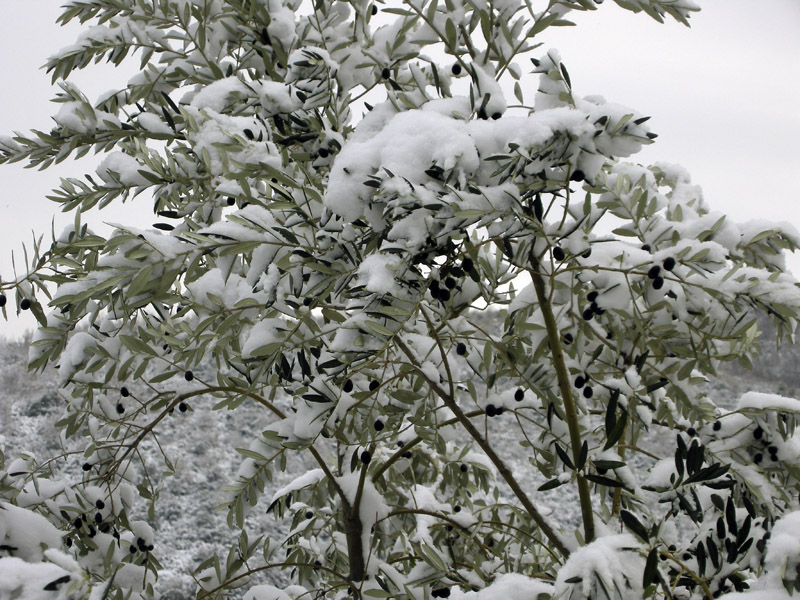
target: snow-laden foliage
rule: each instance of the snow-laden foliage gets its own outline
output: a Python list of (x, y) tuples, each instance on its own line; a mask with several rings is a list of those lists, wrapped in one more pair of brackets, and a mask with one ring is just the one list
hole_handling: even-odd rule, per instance
[[(158, 585), (157, 540), (141, 509), (154, 519), (163, 479), (180, 456), (153, 457), (168, 416), (210, 404), (221, 414), (245, 403), (261, 406), (259, 435), (235, 451), (242, 457), (237, 473), (224, 473), (228, 521), (242, 533), (230, 552), (197, 565), (198, 597), (291, 598), (701, 598), (754, 588), (789, 594), (799, 585), (797, 548), (792, 542), (797, 512), (800, 401), (750, 393), (738, 400), (709, 398), (701, 386), (724, 360), (748, 364), (759, 335), (754, 312), (767, 312), (787, 338), (797, 326), (800, 290), (785, 268), (782, 251), (796, 249), (800, 239), (791, 226), (732, 222), (710, 208), (686, 172), (672, 164), (640, 165), (624, 161), (655, 138), (644, 115), (596, 96), (579, 96), (558, 53), (539, 48), (550, 27), (569, 25), (569, 11), (596, 9), (600, 0), (350, 2), (274, 0), (70, 0), (61, 18), (87, 25), (76, 44), (59, 52), (47, 65), (61, 88), (53, 130), (0, 138), (0, 161), (44, 166), (93, 149), (104, 154), (94, 175), (64, 180), (53, 196), (76, 221), (47, 247), (35, 247), (26, 271), (1, 285), (41, 322), (29, 357), (34, 370), (56, 361), (68, 401), (59, 430), (84, 440), (80, 471), (58, 476), (52, 461), (15, 458), (3, 470), (0, 572), (28, 570), (7, 592), (42, 597), (151, 597)], [(132, 54), (143, 68), (124, 88), (92, 101), (67, 80), (71, 72), (104, 58), (117, 64)], [(81, 223), (83, 210), (119, 201), (152, 202), (157, 221), (145, 231), (121, 223), (107, 240)], [(615, 0), (623, 8), (685, 22), (697, 7), (688, 0)], [(525, 448), (539, 487), (498, 452), (489, 419)], [(573, 488), (579, 523), (540, 508), (536, 494)], [(269, 539), (247, 525), (252, 510), (268, 510), (291, 527), (286, 537)], [(285, 486), (266, 492), (271, 479), (299, 453), (316, 463)], [(486, 311), (501, 311), (503, 330), (487, 327)], [(21, 543), (14, 522), (35, 523)]]

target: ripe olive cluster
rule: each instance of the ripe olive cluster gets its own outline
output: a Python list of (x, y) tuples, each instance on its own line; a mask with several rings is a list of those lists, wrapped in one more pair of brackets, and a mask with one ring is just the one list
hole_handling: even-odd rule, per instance
[[(560, 246), (555, 246), (552, 250), (552, 256), (554, 260), (561, 262), (565, 260), (567, 256), (566, 251)], [(590, 248), (581, 253), (582, 257), (587, 259), (591, 256), (592, 252), (591, 248)]]
[(599, 316), (605, 313), (605, 310), (598, 305), (596, 301), (598, 297), (599, 293), (595, 290), (588, 293), (587, 296), (587, 301), (591, 304), (583, 311), (582, 316), (584, 320), (588, 321), (592, 319), (595, 315)]
[[(31, 300), (27, 298), (23, 298), (20, 302), (20, 309), (24, 311), (29, 310), (31, 306)], [(0, 308), (6, 307), (7, 302), (7, 295), (0, 293)]]
[(464, 278), (465, 274), (474, 272), (474, 261), (469, 257), (465, 257), (459, 266), (446, 264), (441, 267), (439, 274), (439, 279), (431, 279), (429, 286), (429, 290), (433, 298), (445, 303), (450, 300), (453, 290), (460, 287), (460, 281)]
[[(660, 290), (664, 285), (664, 279), (662, 275), (662, 270), (668, 272), (672, 271), (676, 265), (676, 259), (672, 257), (667, 257), (662, 263), (661, 265), (652, 265), (647, 272), (647, 276), (652, 282), (653, 289)], [(641, 248), (649, 251), (650, 249), (649, 245), (645, 245)]]
[(778, 454), (779, 448), (775, 445), (771, 443), (769, 439), (765, 435), (763, 428), (759, 424), (753, 431), (753, 437), (761, 447), (761, 449), (753, 454), (753, 463), (758, 464), (765, 460), (763, 449), (766, 449), (770, 459), (773, 463), (779, 461)]
[[(102, 533), (107, 533), (113, 530), (111, 526), (104, 518), (102, 512), (105, 508), (106, 504), (102, 499), (97, 499), (94, 505), (97, 510), (92, 516), (84, 513), (72, 519), (67, 512), (62, 509), (61, 516), (66, 520), (71, 521), (72, 528), (74, 533), (79, 536), (83, 534), (90, 538), (94, 538), (98, 531)], [(67, 547), (71, 547), (73, 543), (72, 537), (67, 537), (65, 541)], [(117, 540), (120, 537), (118, 532), (114, 529), (112, 534)]]
[(148, 553), (154, 551), (154, 545), (150, 544), (148, 545), (144, 539), (138, 536), (135, 546), (132, 542), (129, 548), (130, 554), (135, 554), (137, 551), (141, 553)]
[(590, 380), (590, 376), (585, 373), (577, 376), (574, 381), (574, 386), (578, 389), (582, 389), (582, 395), (588, 399), (593, 397), (594, 392), (593, 388), (589, 384)]
[(504, 406), (496, 406), (490, 403), (486, 405), (485, 410), (487, 417), (493, 417), (502, 415), (504, 411)]

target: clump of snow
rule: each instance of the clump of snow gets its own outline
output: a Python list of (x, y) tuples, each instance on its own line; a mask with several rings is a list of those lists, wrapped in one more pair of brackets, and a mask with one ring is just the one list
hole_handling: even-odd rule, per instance
[(395, 115), (376, 133), (373, 129), (373, 119), (365, 119), (364, 127), (359, 127), (337, 156), (331, 172), (325, 202), (328, 207), (347, 221), (352, 221), (363, 215), (365, 206), (374, 189), (364, 185), (368, 178), (382, 169), (412, 181), (428, 180), (424, 172), (434, 164), (446, 170), (457, 168), (466, 174), (474, 172), (479, 167), (479, 159), (474, 143), (463, 127), (463, 122), (429, 111), (412, 110)]
[(279, 342), (281, 338), (279, 334), (285, 327), (285, 322), (280, 319), (274, 318), (259, 320), (245, 335), (244, 342), (242, 346), (242, 354), (243, 358), (251, 358), (259, 355), (263, 352), (267, 352), (267, 347), (272, 344)]
[(88, 103), (75, 100), (71, 101), (62, 102), (59, 111), (53, 118), (57, 124), (75, 133), (91, 133), (103, 129), (114, 128), (118, 128), (122, 125), (117, 117), (109, 113), (96, 109), (92, 109)]
[(769, 587), (782, 588), (782, 575), (787, 574), (796, 575), (800, 566), (800, 511), (795, 511), (785, 515), (776, 522), (772, 530), (772, 535), (767, 545), (764, 565), (766, 573), (766, 582)]
[(5, 600), (17, 599), (30, 600), (61, 600), (66, 598), (66, 590), (70, 587), (71, 579), (63, 582), (52, 590), (43, 589), (50, 584), (65, 577), (71, 577), (71, 574), (55, 564), (38, 562), (30, 563), (15, 557), (0, 558), (0, 599)]
[(58, 529), (44, 517), (32, 511), (18, 507), (3, 501), (0, 505), (0, 546), (6, 546), (12, 549), (13, 555), (29, 562), (37, 562), (42, 560), (44, 556), (42, 547), (61, 547), (61, 535)]
[(497, 119), (505, 113), (507, 105), (502, 89), (493, 75), (488, 72), (485, 68), (472, 63), (471, 68), (473, 72), (473, 82), (472, 91), (475, 99), (476, 107), (484, 111), (483, 117)]
[(269, 584), (263, 584), (251, 587), (244, 595), (243, 600), (293, 600), (299, 598), (307, 597), (309, 593), (307, 589), (298, 585), (290, 585), (284, 591)]
[(632, 598), (641, 598), (643, 593), (641, 585), (644, 560), (640, 554), (641, 545), (631, 534), (618, 534), (599, 538), (589, 544), (574, 551), (559, 571), (554, 588), (555, 597), (588, 598), (600, 597), (597, 591), (601, 586), (608, 590), (628, 590), (628, 596)]
[(97, 175), (109, 186), (115, 187), (120, 184), (132, 187), (150, 184), (148, 180), (139, 171), (153, 172), (150, 169), (143, 166), (133, 157), (122, 152), (111, 152), (105, 157), (96, 170)]
[(267, 584), (262, 584), (250, 588), (243, 598), (243, 600), (291, 600), (291, 597), (282, 590)]
[(300, 107), (300, 102), (291, 96), (291, 88), (284, 83), (272, 81), (262, 81), (259, 86), (259, 98), (263, 108), (271, 115), (290, 113)]
[(271, 499), (270, 504), (274, 503), (278, 499), (292, 492), (315, 485), (325, 477), (324, 471), (321, 469), (313, 469), (296, 478), (288, 484), (276, 490)]
[(217, 112), (222, 112), (228, 104), (236, 101), (236, 96), (242, 95), (246, 95), (247, 89), (244, 83), (236, 77), (230, 77), (218, 80), (204, 86), (200, 89), (192, 94), (190, 105), (200, 109), (211, 109)]
[(395, 277), (396, 271), (400, 265), (401, 261), (398, 255), (378, 253), (369, 256), (362, 262), (357, 271), (358, 277), (361, 283), (363, 283), (366, 289), (372, 292), (382, 294), (395, 293), (397, 284)]
[(737, 410), (755, 409), (760, 410), (773, 410), (778, 411), (791, 412), (800, 414), (800, 400), (786, 397), (775, 394), (750, 391), (742, 395), (737, 404)]
[(497, 577), (493, 583), (482, 590), (465, 592), (458, 589), (451, 589), (450, 600), (539, 600), (539, 598), (552, 598), (554, 588), (552, 584), (516, 573), (507, 573)]
[(137, 118), (138, 124), (144, 129), (152, 133), (161, 134), (171, 134), (174, 132), (167, 124), (163, 122), (161, 118), (152, 113), (141, 113)]

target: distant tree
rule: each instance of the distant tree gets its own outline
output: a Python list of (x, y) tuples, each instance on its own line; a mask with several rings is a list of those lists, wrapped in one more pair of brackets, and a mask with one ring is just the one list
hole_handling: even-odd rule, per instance
[[(80, 472), (55, 477), (51, 461), (13, 459), (2, 474), (0, 594), (5, 597), (151, 597), (159, 564), (151, 528), (137, 514), (157, 510), (157, 485), (171, 458), (157, 456), (159, 427), (170, 414), (207, 401), (223, 412), (247, 402), (263, 406), (263, 434), (244, 449), (239, 473), (226, 473), (229, 523), (241, 531), (238, 546), (197, 566), (198, 599), (235, 595), (254, 600), (294, 598), (717, 598), (735, 589), (769, 588), (776, 599), (800, 587), (797, 400), (747, 393), (733, 410), (718, 407), (702, 386), (723, 360), (748, 365), (758, 337), (753, 311), (769, 313), (783, 339), (795, 330), (800, 294), (781, 253), (798, 248), (797, 234), (761, 223), (736, 225), (711, 209), (681, 167), (622, 162), (654, 139), (647, 117), (597, 96), (579, 97), (557, 52), (537, 50), (548, 28), (567, 25), (570, 10), (595, 10), (598, 0), (408, 2), (259, 0), (70, 0), (59, 21), (87, 23), (85, 34), (46, 65), (60, 89), (54, 129), (1, 138), (0, 160), (41, 167), (94, 150), (104, 156), (95, 174), (64, 180), (52, 197), (75, 216), (73, 227), (29, 252), (27, 271), (2, 280), (11, 310), (32, 310), (40, 324), (30, 355), (33, 370), (57, 361), (68, 404), (58, 425), (62, 434), (85, 440)], [(137, 54), (143, 68), (125, 88), (92, 101), (67, 80), (72, 72), (104, 59), (117, 64)], [(156, 221), (147, 231), (120, 224), (106, 240), (80, 219), (86, 209), (119, 201), (152, 202)], [(623, 8), (685, 23), (697, 6), (689, 0), (615, 0)], [(286, 539), (266, 539), (246, 526), (248, 512), (259, 506), (292, 523)], [(308, 454), (317, 466), (282, 489), (265, 491), (290, 454)], [(499, 437), (527, 448), (529, 464), (512, 464), (497, 449)], [(558, 487), (563, 511), (542, 511), (536, 497)], [(487, 327), (488, 311), (500, 311), (502, 332)], [(278, 571), (290, 572), (293, 585), (275, 588)], [(532, 65), (539, 90), (527, 82)]]

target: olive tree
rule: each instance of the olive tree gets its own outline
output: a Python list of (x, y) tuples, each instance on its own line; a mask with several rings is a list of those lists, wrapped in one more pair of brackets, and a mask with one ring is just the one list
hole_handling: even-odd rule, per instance
[[(39, 322), (29, 359), (32, 370), (57, 362), (66, 400), (60, 433), (80, 441), (76, 471), (56, 473), (53, 461), (9, 460), (2, 477), (0, 573), (26, 573), (2, 588), (36, 597), (144, 598), (153, 594), (160, 561), (144, 510), (158, 511), (157, 485), (175, 457), (157, 455), (160, 428), (169, 415), (205, 403), (227, 412), (247, 403), (263, 408), (263, 421), (224, 490), (229, 523), (242, 534), (227, 556), (211, 557), (195, 570), (199, 597), (292, 598), (713, 598), (752, 587), (789, 595), (800, 583), (798, 535), (798, 400), (754, 392), (737, 399), (711, 397), (703, 386), (727, 360), (747, 367), (758, 342), (757, 312), (769, 314), (782, 338), (792, 338), (800, 306), (800, 289), (785, 269), (783, 251), (797, 249), (800, 238), (785, 227), (734, 223), (712, 209), (684, 170), (673, 164), (641, 165), (624, 160), (655, 139), (643, 114), (595, 96), (579, 96), (557, 51), (541, 49), (550, 28), (568, 25), (570, 11), (596, 10), (602, 0), (417, 0), (399, 3), (345, 0), (68, 0), (59, 21), (84, 23), (86, 33), (46, 64), (59, 88), (54, 129), (0, 138), (0, 162), (21, 162), (40, 168), (93, 150), (102, 157), (94, 174), (64, 179), (51, 197), (75, 217), (73, 226), (30, 251), (25, 271), (3, 281), (5, 311), (32, 310)], [(69, 81), (70, 74), (102, 59), (115, 63), (138, 58), (142, 70), (121, 89), (91, 100)], [(120, 202), (153, 205), (152, 229), (118, 225), (107, 238), (93, 232), (80, 218), (87, 209)], [(614, 0), (625, 9), (686, 23), (697, 7), (689, 0)], [(247, 527), (251, 510), (270, 510), (292, 528), (279, 540)], [(297, 455), (313, 465), (277, 491), (271, 481)], [(543, 509), (542, 499), (556, 497), (563, 510)], [(508, 444), (521, 448), (525, 460), (510, 460)]]

